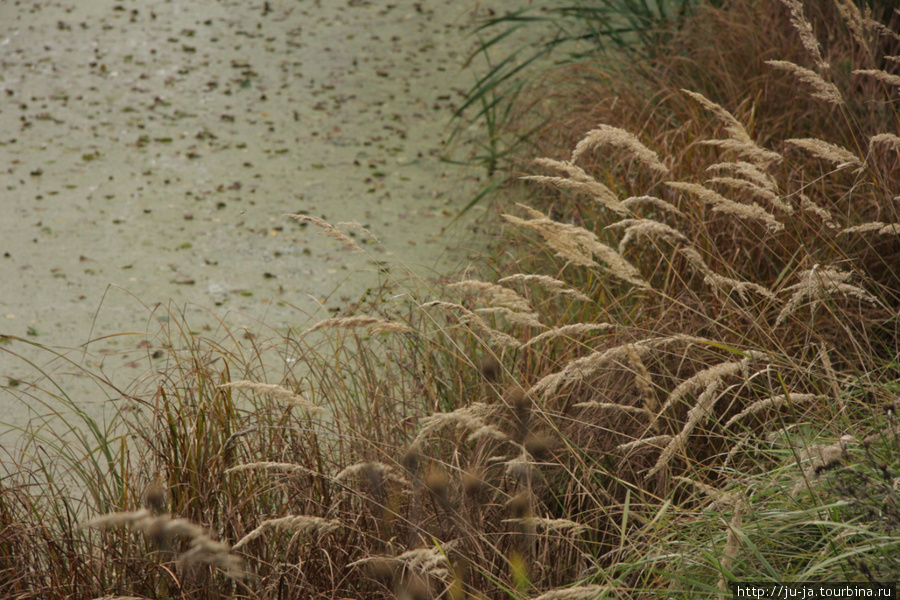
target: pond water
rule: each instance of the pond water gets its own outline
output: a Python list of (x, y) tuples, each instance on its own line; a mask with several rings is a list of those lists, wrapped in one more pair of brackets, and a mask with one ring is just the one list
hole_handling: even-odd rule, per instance
[[(0, 420), (13, 427), (0, 429), (0, 442), (33, 416), (52, 409), (41, 405), (36, 387), (53, 388), (50, 379), (37, 378), (34, 363), (63, 386), (78, 405), (100, 420), (114, 395), (88, 382), (81, 367), (126, 385), (153, 371), (151, 338), (170, 310), (214, 338), (221, 319), (230, 330), (283, 331), (331, 316), (385, 276), (379, 264), (404, 265), (424, 276), (458, 269), (466, 255), (446, 251), (468, 240), (443, 231), (477, 191), (480, 172), (442, 162), (452, 112), (475, 77), (460, 67), (477, 42), (469, 33), (488, 6), (443, 0), (400, 1), (228, 0), (103, 0), (21, 1), (0, 3), (0, 155), (3, 217), (0, 224), (0, 334), (21, 338), (0, 340)], [(311, 215), (335, 223), (353, 220), (365, 226), (380, 243), (355, 234), (367, 252), (361, 256), (284, 216), (290, 212)], [(31, 343), (52, 347), (68, 360), (54, 359)]]

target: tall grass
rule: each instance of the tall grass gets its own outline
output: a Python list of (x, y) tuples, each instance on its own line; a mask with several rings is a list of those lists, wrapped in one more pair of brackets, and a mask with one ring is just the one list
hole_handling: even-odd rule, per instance
[[(665, 53), (633, 76), (572, 78), (572, 67), (562, 69), (559, 81), (517, 108), (522, 126), (542, 121), (544, 109), (556, 118), (533, 148), (540, 160), (521, 163), (525, 177), (507, 187), (519, 202), (502, 207), (506, 241), (498, 247), (494, 278), (407, 289), (245, 353), (174, 327), (167, 334), (168, 361), (156, 373), (157, 390), (120, 415), (123, 428), (98, 433), (106, 462), (72, 446), (60, 464), (40, 452), (18, 457), (0, 486), (0, 592), (15, 598), (307, 598), (704, 598), (727, 592), (734, 581), (889, 582), (900, 576), (898, 398), (900, 140), (896, 108), (896, 61), (885, 57), (898, 39), (847, 2), (809, 6), (787, 1), (732, 4), (688, 19)], [(63, 466), (89, 491), (78, 498), (65, 484)], [(341, 230), (317, 222), (334, 238)]]

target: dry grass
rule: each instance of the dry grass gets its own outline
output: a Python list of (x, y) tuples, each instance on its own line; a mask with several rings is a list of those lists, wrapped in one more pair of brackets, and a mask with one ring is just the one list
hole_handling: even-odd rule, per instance
[[(505, 237), (493, 280), (462, 279), (444, 289), (385, 298), (243, 354), (165, 321), (165, 362), (150, 377), (156, 392), (134, 398), (118, 417), (120, 428), (54, 467), (40, 446), (0, 482), (0, 593), (11, 598), (179, 597), (188, 598), (703, 598), (737, 581), (890, 581), (900, 572), (897, 420), (900, 283), (898, 238), (900, 170), (890, 76), (857, 77), (886, 69), (879, 29), (846, 2), (825, 6), (785, 2), (738, 3), (687, 21), (669, 51), (627, 78), (567, 77), (526, 108), (531, 126), (545, 109), (552, 118), (532, 156), (557, 157), (537, 161), (559, 175), (535, 175), (531, 155), (520, 162), (526, 177), (508, 184), (529, 202), (504, 211)], [(330, 224), (296, 215), (342, 243), (353, 242)], [(76, 496), (68, 486), (73, 476), (87, 492)]]

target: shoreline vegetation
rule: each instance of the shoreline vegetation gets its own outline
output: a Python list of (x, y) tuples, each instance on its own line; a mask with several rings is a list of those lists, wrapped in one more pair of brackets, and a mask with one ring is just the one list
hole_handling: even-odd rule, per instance
[[(695, 5), (639, 62), (623, 47), (566, 62), (526, 81), (504, 107), (499, 86), (488, 150), (498, 153), (511, 135), (516, 150), (496, 155), (511, 173), (491, 194), (498, 211), (497, 242), (483, 272), (438, 282), (397, 281), (389, 295), (372, 294), (354, 310), (241, 353), (196, 334), (174, 313), (161, 322), (159, 346), (168, 349), (145, 393), (132, 395), (111, 424), (95, 424), (59, 389), (56, 393), (73, 411), (74, 442), (38, 428), (0, 479), (0, 596), (19, 599), (168, 598), (473, 598), (554, 599), (726, 597), (733, 582), (888, 583), (900, 580), (900, 444), (898, 440), (900, 297), (900, 56), (899, 14), (883, 3), (768, 1)], [(308, 219), (312, 227), (362, 252), (347, 227)], [(284, 374), (271, 382), (272, 364)]]

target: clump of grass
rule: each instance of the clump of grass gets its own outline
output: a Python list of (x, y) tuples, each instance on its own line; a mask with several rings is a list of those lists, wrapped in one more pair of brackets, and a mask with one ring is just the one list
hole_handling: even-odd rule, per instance
[[(0, 487), (0, 586), (21, 598), (97, 596), (294, 598), (338, 595), (348, 598), (487, 598), (708, 597), (736, 581), (884, 581), (896, 577), (898, 426), (896, 418), (900, 242), (896, 238), (899, 157), (890, 134), (898, 122), (885, 81), (864, 71), (883, 68), (876, 26), (849, 9), (762, 2), (736, 5), (684, 23), (685, 35), (637, 77), (613, 85), (624, 106), (597, 103), (598, 90), (580, 90), (584, 115), (552, 130), (537, 162), (558, 175), (532, 175), (532, 156), (522, 163), (530, 201), (503, 212), (512, 260), (493, 281), (465, 278), (435, 294), (411, 290), (249, 350), (192, 334), (184, 327), (166, 330), (168, 359), (151, 377), (155, 391), (136, 396), (119, 429), (92, 428), (102, 450), (70, 451), (68, 464), (87, 491), (80, 502), (39, 451)], [(82, 524), (130, 524), (146, 537), (116, 527), (92, 534)], [(705, 72), (687, 63), (722, 53)], [(335, 239), (344, 234), (327, 223), (310, 221)], [(208, 552), (186, 562), (199, 538)], [(708, 48), (695, 42), (718, 26)], [(796, 89), (809, 90), (810, 99), (795, 102)], [(766, 47), (748, 23), (766, 30)], [(821, 94), (833, 84), (842, 102)]]

